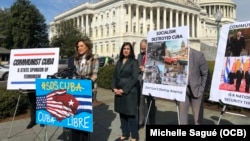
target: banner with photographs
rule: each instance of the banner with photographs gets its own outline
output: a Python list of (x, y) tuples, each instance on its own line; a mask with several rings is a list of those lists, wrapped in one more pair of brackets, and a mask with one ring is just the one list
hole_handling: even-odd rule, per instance
[(241, 107), (250, 108), (250, 94), (249, 90), (250, 82), (250, 55), (249, 57), (250, 51), (250, 21), (246, 22), (237, 22), (231, 24), (223, 25), (221, 30), (219, 44), (218, 43), (217, 56), (215, 62), (213, 77), (211, 87), (209, 100), (218, 102), (220, 101), (224, 103)]
[(152, 31), (148, 32), (147, 41), (148, 41), (147, 50), (146, 57), (147, 55), (145, 69), (143, 79), (144, 80), (142, 93), (145, 95), (150, 95), (156, 97), (180, 101), (185, 101), (186, 86), (188, 81), (188, 46), (189, 30), (187, 26), (182, 27), (174, 28)]

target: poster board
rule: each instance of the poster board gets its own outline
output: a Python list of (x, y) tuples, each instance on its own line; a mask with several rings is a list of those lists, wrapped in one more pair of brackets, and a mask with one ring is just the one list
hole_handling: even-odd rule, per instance
[[(217, 56), (215, 62), (214, 71), (212, 80), (209, 100), (217, 102), (221, 101), (225, 104), (227, 104), (241, 107), (250, 108), (250, 97), (249, 88), (247, 88), (247, 83), (249, 84), (250, 80), (250, 76), (246, 75), (246, 73), (250, 67), (250, 59), (249, 55), (250, 51), (250, 21), (245, 22), (237, 22), (229, 24), (223, 25), (221, 29), (219, 42), (217, 52)], [(242, 68), (243, 75), (241, 76), (236, 72)], [(238, 76), (240, 76), (239, 83), (239, 85), (236, 84)], [(237, 38), (237, 33), (239, 37)], [(241, 35), (238, 33), (241, 32)]]
[(47, 78), (47, 75), (51, 75), (57, 72), (58, 70), (59, 48), (31, 48), (29, 49), (13, 49), (11, 50), (9, 67), (9, 73), (7, 85), (7, 89), (10, 90), (24, 89), (26, 90), (35, 89), (35, 79), (38, 78)]
[(36, 123), (40, 124), (70, 128), (89, 132), (93, 132), (93, 120), (92, 97), (92, 84), (91, 80), (69, 79), (36, 79)]
[(148, 32), (147, 41), (148, 41), (146, 54), (147, 56), (144, 74), (143, 75), (143, 88), (142, 93), (145, 95), (150, 95), (156, 97), (173, 100), (181, 101), (185, 101), (186, 90), (186, 86), (188, 81), (188, 48), (189, 28), (186, 26), (181, 27), (166, 29), (157, 30)]

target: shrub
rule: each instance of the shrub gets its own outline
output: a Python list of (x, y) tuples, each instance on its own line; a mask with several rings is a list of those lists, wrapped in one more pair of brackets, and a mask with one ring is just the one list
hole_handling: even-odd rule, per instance
[[(4, 118), (13, 116), (15, 111), (16, 106), (19, 96), (19, 91), (17, 90), (6, 90), (6, 88), (4, 87), (0, 87), (0, 119), (4, 119)], [(28, 98), (26, 94), (21, 94), (20, 97), (19, 104), (16, 113), (16, 115), (19, 115), (25, 113), (27, 111), (29, 102), (28, 103)]]
[(105, 66), (99, 69), (98, 77), (97, 81), (98, 87), (106, 88), (107, 89), (111, 89), (111, 86), (113, 74), (115, 67), (115, 65), (108, 65), (106, 66)]

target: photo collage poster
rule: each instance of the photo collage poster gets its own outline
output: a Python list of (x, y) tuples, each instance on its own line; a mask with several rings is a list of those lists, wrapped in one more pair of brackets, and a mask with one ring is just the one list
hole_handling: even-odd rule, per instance
[(164, 29), (153, 31), (148, 32), (147, 41), (148, 41), (147, 48), (146, 56), (147, 56), (144, 74), (143, 79), (144, 80), (142, 93), (145, 95), (150, 95), (156, 97), (173, 100), (181, 101), (185, 100), (186, 87), (188, 80), (188, 47), (189, 29), (187, 26), (183, 26), (183, 27)]
[(250, 93), (249, 89), (250, 81), (250, 27), (250, 21), (246, 22), (237, 22), (231, 24), (223, 25), (221, 29), (220, 36), (215, 63), (212, 81), (209, 100), (218, 102), (220, 101), (225, 104), (233, 105), (241, 107), (250, 108)]

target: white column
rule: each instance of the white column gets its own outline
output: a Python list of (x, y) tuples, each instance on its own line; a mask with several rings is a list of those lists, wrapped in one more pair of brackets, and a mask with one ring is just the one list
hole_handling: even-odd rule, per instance
[(197, 24), (195, 32), (196, 32), (196, 37), (200, 37), (200, 32), (198, 31), (201, 31), (201, 24), (200, 26), (201, 23), (199, 15), (197, 15), (196, 18), (196, 24)]
[(160, 7), (157, 7), (157, 30), (161, 29), (160, 28)]
[(203, 37), (206, 37), (206, 33), (207, 35), (206, 30), (206, 21), (204, 19), (203, 24)]
[(131, 17), (131, 6), (132, 5), (128, 4), (128, 32), (130, 33), (132, 31), (131, 28), (132, 24), (131, 19), (132, 15)]
[(136, 5), (136, 33), (139, 33), (139, 5)]
[(81, 26), (81, 31), (83, 32), (85, 28), (84, 27), (84, 21), (85, 23), (84, 19), (84, 15), (81, 16), (82, 21)]
[(189, 37), (191, 37), (190, 32), (191, 28), (190, 24), (190, 20), (189, 13), (187, 13), (187, 25), (189, 28)]
[(77, 19), (77, 27), (79, 30), (80, 26), (80, 17), (76, 17)]
[(150, 7), (150, 30), (153, 30), (153, 9), (154, 8)]
[(177, 9), (176, 12), (176, 19), (175, 24), (176, 22), (175, 26), (178, 27), (179, 25), (179, 18), (178, 14), (179, 16)]
[(184, 26), (184, 12), (181, 11), (181, 26)]
[[(120, 33), (125, 33), (125, 28), (126, 30), (125, 26), (126, 28), (125, 21), (127, 20), (122, 20), (125, 18), (122, 16), (118, 16), (119, 18), (119, 24), (116, 24), (118, 30), (115, 32), (119, 32), (120, 36), (122, 34)], [(121, 5), (119, 11), (118, 15), (125, 15), (125, 10), (124, 5)]]
[(211, 17), (213, 14), (212, 8), (213, 7), (209, 6), (208, 5), (209, 11), (208, 15), (209, 14), (208, 16)]
[(169, 24), (171, 29), (173, 25), (172, 26), (173, 21), (173, 17), (172, 13), (173, 15), (173, 11), (174, 10), (170, 9), (170, 15), (169, 13), (170, 18), (169, 16)]
[(146, 34), (147, 33), (147, 29), (146, 18), (146, 7), (143, 7), (143, 34)]
[(163, 7), (164, 8), (163, 15), (163, 29), (166, 29), (166, 9), (167, 8)]
[(196, 16), (192, 14), (192, 30), (191, 37), (195, 37), (195, 32), (194, 27), (195, 29), (194, 16)]
[(89, 15), (87, 13), (86, 18), (86, 34), (89, 35)]

